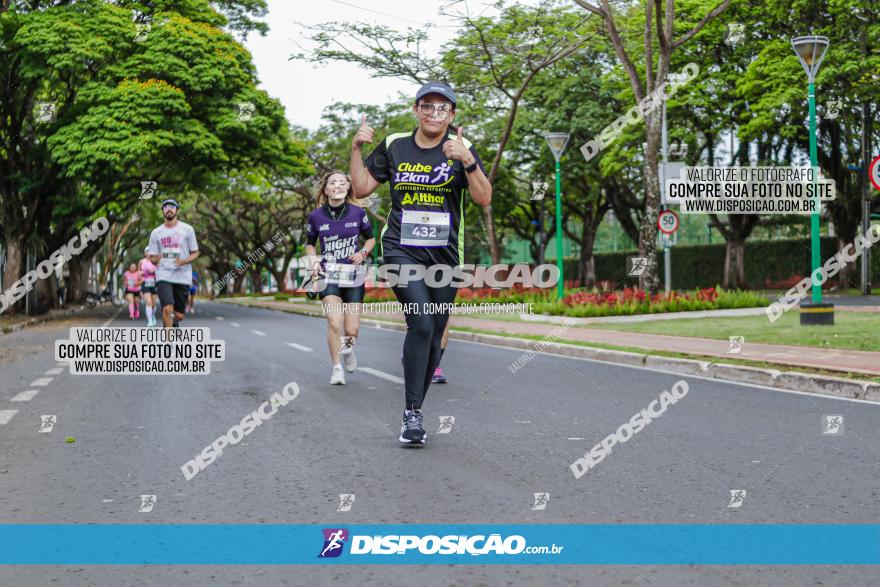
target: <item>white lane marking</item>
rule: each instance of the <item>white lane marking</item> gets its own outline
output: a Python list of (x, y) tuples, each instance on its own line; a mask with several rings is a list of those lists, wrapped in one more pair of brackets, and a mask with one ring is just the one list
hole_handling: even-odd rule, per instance
[(60, 361), (56, 363), (56, 366), (64, 368), (69, 366), (69, 363)]
[(124, 307), (125, 306), (120, 306), (116, 312), (101, 325), (101, 327), (105, 327), (111, 322), (115, 320), (117, 316), (121, 313)]
[[(749, 383), (718, 379), (711, 377), (689, 374), (652, 367), (643, 367), (588, 358), (571, 356), (554, 353), (545, 349), (542, 353), (553, 358), (574, 360), (609, 366), (614, 366), (623, 369), (631, 369), (645, 371), (656, 374), (661, 373), (675, 376), (681, 379), (697, 379), (721, 385), (736, 387), (745, 387), (810, 397), (825, 400), (831, 400), (865, 404), (880, 407), (876, 401), (847, 398), (810, 392), (806, 392)], [(485, 346), (497, 349), (501, 349), (522, 354), (520, 349), (499, 345), (475, 341), (456, 339), (456, 342)]]
[(53, 379), (52, 377), (47, 377), (43, 378), (39, 378), (32, 382), (31, 382), (29, 386), (33, 386), (44, 387), (49, 385)]
[(44, 375), (57, 375), (61, 373), (63, 369), (60, 367), (55, 367), (57, 368), (52, 368), (46, 371)]
[(38, 394), (40, 390), (34, 389), (23, 391), (14, 396), (10, 401), (19, 402), (24, 402), (29, 401)]
[(579, 437), (569, 437), (568, 440), (585, 440), (585, 438)]
[(259, 336), (266, 336), (266, 333), (258, 330), (251, 330), (251, 332)]
[(240, 324), (236, 322), (230, 322), (230, 325), (237, 328), (240, 327)]
[(367, 367), (359, 367), (358, 370), (359, 372), (363, 372), (388, 380), (398, 384), (404, 384), (404, 379), (388, 373), (378, 370)]
[(225, 320), (224, 319), (224, 317), (220, 316), (216, 316), (216, 320), (221, 321)]
[(102, 499), (102, 503), (110, 503), (114, 501), (113, 499)]
[(313, 352), (313, 349), (307, 346), (295, 343), (292, 343), (288, 342), (287, 345), (295, 349), (305, 352)]
[(8, 423), (14, 415), (18, 413), (18, 410), (0, 410), (0, 425), (4, 425)]
[(532, 422), (530, 421), (521, 421), (515, 420), (515, 423), (522, 424), (527, 424)]

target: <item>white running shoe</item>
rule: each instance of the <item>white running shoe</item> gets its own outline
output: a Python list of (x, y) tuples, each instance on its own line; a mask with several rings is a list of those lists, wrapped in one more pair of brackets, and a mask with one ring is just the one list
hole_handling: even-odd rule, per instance
[(347, 353), (342, 355), (342, 362), (344, 367), (346, 371), (350, 372), (354, 372), (357, 368), (357, 359), (353, 349)]
[(345, 377), (343, 369), (341, 365), (333, 366), (333, 369), (330, 380), (330, 385), (345, 385)]
[(349, 372), (354, 372), (357, 367), (357, 360), (354, 351), (354, 345), (355, 341), (354, 337), (344, 337), (341, 342), (340, 353), (345, 370)]

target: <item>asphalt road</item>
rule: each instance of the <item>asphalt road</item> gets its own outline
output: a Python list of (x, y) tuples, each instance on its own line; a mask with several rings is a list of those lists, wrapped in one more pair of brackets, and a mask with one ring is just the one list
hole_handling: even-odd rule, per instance
[[(113, 321), (109, 305), (87, 317), (44, 324), (0, 337), (0, 510), (4, 524), (253, 523), (350, 524), (363, 523), (503, 523), (508, 524), (697, 523), (880, 523), (880, 463), (880, 406), (688, 377), (689, 394), (578, 480), (568, 466), (677, 381), (682, 376), (570, 358), (539, 354), (514, 374), (507, 369), (523, 351), (452, 340), (442, 364), (451, 383), (432, 387), (425, 404), (428, 445), (423, 450), (401, 448), (397, 440), (403, 403), (400, 332), (364, 326), (356, 349), (361, 369), (347, 376), (347, 386), (331, 386), (323, 320), (266, 310), (203, 302), (185, 326), (210, 326), (212, 338), (225, 340), (227, 360), (214, 363), (208, 376), (122, 376), (72, 375), (53, 359), (54, 344), (72, 325), (129, 325), (123, 311)], [(339, 585), (862, 585), (876, 584), (877, 570), (863, 567), (682, 567), (481, 566), (265, 567), (188, 566), (38, 567), (0, 567), (0, 585)], [(179, 467), (291, 381), (299, 384), (300, 396), (188, 482)], [(823, 414), (844, 415), (844, 435), (821, 435)], [(158, 496), (152, 512), (138, 512), (142, 493)], [(534, 492), (550, 493), (547, 509), (533, 512)], [(351, 511), (338, 512), (339, 493), (356, 495)], [(729, 508), (730, 490), (746, 489), (742, 507)], [(56, 415), (53, 431), (40, 434), (41, 415)], [(451, 432), (437, 435), (442, 416), (455, 417)]]

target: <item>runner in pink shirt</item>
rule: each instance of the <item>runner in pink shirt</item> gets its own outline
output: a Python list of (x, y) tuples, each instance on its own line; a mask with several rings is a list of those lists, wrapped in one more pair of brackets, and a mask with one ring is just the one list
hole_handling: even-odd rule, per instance
[(123, 274), (123, 278), (125, 291), (125, 297), (128, 303), (130, 319), (134, 319), (139, 318), (139, 301), (141, 280), (141, 276), (137, 269), (136, 263), (131, 263), (128, 270)]
[(148, 327), (156, 325), (155, 310), (155, 303), (157, 299), (156, 278), (156, 267), (149, 258), (149, 247), (146, 247), (144, 251), (145, 257), (139, 263), (139, 268), (142, 280), (141, 290), (145, 304), (145, 309), (148, 323)]

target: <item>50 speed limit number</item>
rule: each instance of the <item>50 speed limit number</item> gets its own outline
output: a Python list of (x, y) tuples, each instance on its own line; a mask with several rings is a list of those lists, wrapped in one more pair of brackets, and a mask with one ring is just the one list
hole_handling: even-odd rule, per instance
[(660, 231), (668, 235), (675, 233), (679, 227), (679, 219), (677, 214), (671, 210), (663, 210), (658, 216), (657, 224)]

